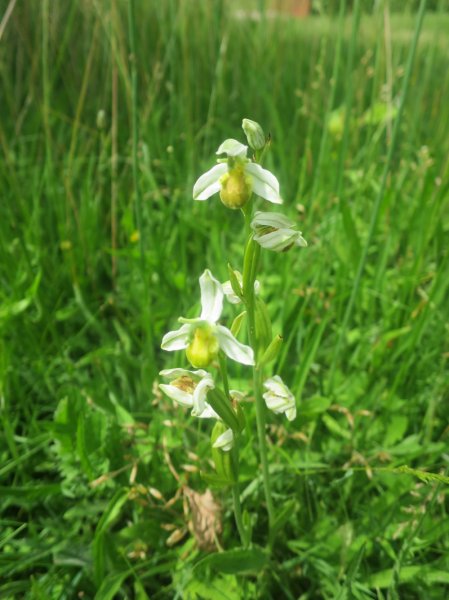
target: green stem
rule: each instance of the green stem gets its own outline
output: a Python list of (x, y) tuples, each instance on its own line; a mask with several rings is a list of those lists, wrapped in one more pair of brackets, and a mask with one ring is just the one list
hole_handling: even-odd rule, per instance
[(254, 389), (256, 404), (256, 418), (258, 435), (260, 459), (261, 459), (262, 471), (264, 488), (270, 527), (272, 526), (275, 516), (275, 511), (272, 497), (268, 463), (266, 442), (265, 435), (266, 422), (265, 413), (265, 406), (262, 394), (261, 385), (261, 371), (255, 366), (253, 370), (253, 375)]
[(241, 209), (244, 216), (245, 222), (245, 233), (247, 238), (249, 238), (251, 231), (252, 209), (253, 201), (251, 197), (250, 199), (245, 206)]
[[(232, 487), (234, 510), (234, 514), (237, 527), (241, 540), (242, 546), (247, 547), (250, 542), (248, 534), (244, 526), (242, 516), (242, 512), (238, 479), (239, 477), (239, 440), (240, 434), (234, 433), (234, 446), (232, 449), (232, 460), (234, 464), (234, 473), (235, 471), (237, 481)], [(226, 396), (231, 403), (231, 398), (229, 390), (229, 383), (227, 371), (227, 364), (226, 357), (223, 352), (220, 352), (218, 357), (223, 386)]]
[(229, 391), (229, 385), (227, 371), (227, 364), (226, 357), (223, 352), (220, 351), (218, 356), (220, 369), (224, 391), (227, 398), (231, 401), (231, 399)]
[(247, 532), (243, 523), (239, 486), (237, 482), (232, 488), (234, 507), (234, 511), (235, 519), (243, 547), (247, 548), (250, 542), (248, 538)]
[(256, 332), (254, 285), (257, 274), (257, 265), (259, 260), (260, 250), (260, 246), (249, 240), (247, 246), (247, 257), (249, 256), (251, 260), (245, 260), (243, 278), (244, 284), (244, 294), (247, 311), (248, 325), (248, 332), (249, 342), (254, 351), (256, 364), (253, 368), (253, 383), (256, 405), (256, 417), (260, 457), (262, 469), (263, 482), (270, 527), (274, 521), (275, 513), (271, 490), (265, 434), (266, 421), (265, 414), (265, 406), (262, 394), (262, 370), (257, 364), (258, 352)]
[(142, 273), (143, 277), (145, 273), (145, 259), (143, 233), (142, 228), (143, 224), (142, 211), (142, 205), (138, 173), (138, 102), (137, 93), (138, 89), (137, 80), (136, 49), (135, 19), (134, 6), (134, 0), (130, 0), (128, 4), (129, 37), (130, 49), (131, 77), (132, 107), (132, 171), (135, 196), (135, 216), (137, 228), (139, 234), (141, 266), (142, 266)]

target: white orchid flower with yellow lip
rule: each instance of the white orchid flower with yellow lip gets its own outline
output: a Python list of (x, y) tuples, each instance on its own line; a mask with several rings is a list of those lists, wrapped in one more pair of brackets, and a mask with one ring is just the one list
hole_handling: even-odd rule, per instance
[(252, 162), (247, 156), (248, 147), (233, 139), (227, 139), (221, 144), (216, 153), (217, 155), (226, 154), (228, 158), (223, 160), (199, 177), (193, 188), (193, 199), (200, 201), (206, 200), (219, 191), (221, 200), (226, 207), (233, 209), (238, 209), (243, 207), (253, 193), (275, 204), (281, 204), (282, 200), (279, 193), (279, 182), (273, 174), (256, 163)]
[(183, 324), (181, 328), (175, 331), (168, 332), (163, 338), (161, 348), (168, 351), (186, 350), (186, 356), (194, 368), (206, 368), (217, 356), (220, 349), (231, 359), (244, 365), (254, 365), (254, 353), (252, 348), (241, 343), (235, 338), (229, 329), (217, 323), (222, 313), (224, 292), (220, 283), (207, 268), (199, 279), (201, 292), (201, 317), (190, 319), (181, 317), (177, 319)]
[(217, 414), (207, 402), (207, 392), (215, 387), (215, 385), (211, 375), (203, 370), (192, 371), (180, 368), (162, 370), (159, 374), (169, 380), (169, 384), (159, 384), (160, 389), (170, 398), (182, 406), (192, 408), (191, 415), (202, 418), (219, 418)]
[(284, 413), (289, 421), (292, 421), (296, 416), (296, 408), (295, 397), (279, 376), (277, 375), (266, 380), (263, 385), (267, 391), (263, 395), (266, 404), (269, 409), (276, 413)]
[(280, 213), (272, 212), (263, 212), (257, 211), (254, 216), (251, 225), (254, 232), (253, 239), (263, 248), (277, 252), (284, 252), (295, 246), (303, 247), (307, 246), (306, 240), (302, 237), (302, 233), (296, 229), (295, 223)]

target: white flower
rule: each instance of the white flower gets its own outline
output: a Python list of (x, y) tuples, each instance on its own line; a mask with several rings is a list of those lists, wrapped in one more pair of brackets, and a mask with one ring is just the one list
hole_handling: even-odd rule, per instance
[(193, 409), (191, 415), (202, 418), (219, 418), (217, 414), (206, 401), (207, 391), (215, 387), (214, 382), (211, 375), (203, 370), (192, 371), (179, 368), (162, 370), (159, 374), (169, 380), (170, 384), (159, 384), (160, 389), (170, 398), (179, 404)]
[(273, 212), (261, 212), (256, 212), (252, 221), (251, 226), (255, 233), (253, 239), (264, 248), (277, 252), (281, 252), (289, 249), (294, 245), (302, 247), (307, 246), (307, 242), (302, 236), (301, 232), (297, 230), (295, 224), (282, 214)]
[(193, 199), (203, 201), (220, 191), (220, 198), (225, 205), (230, 208), (241, 208), (248, 200), (252, 192), (269, 201), (276, 204), (282, 203), (279, 193), (279, 182), (272, 173), (246, 157), (248, 147), (233, 139), (226, 139), (217, 150), (217, 155), (224, 154), (228, 157), (224, 162), (220, 162), (198, 178), (193, 189)]
[(200, 278), (201, 298), (201, 317), (191, 319), (179, 318), (179, 322), (183, 323), (181, 328), (175, 331), (168, 332), (163, 338), (161, 348), (168, 351), (173, 351), (185, 349), (188, 360), (195, 368), (205, 368), (216, 358), (220, 349), (231, 359), (246, 365), (254, 365), (254, 353), (252, 348), (241, 343), (235, 338), (229, 329), (217, 323), (221, 315), (224, 295), (221, 284), (213, 276), (207, 268)]
[(284, 413), (289, 421), (293, 420), (296, 416), (296, 409), (295, 398), (292, 393), (279, 376), (277, 375), (266, 380), (263, 385), (268, 390), (262, 395), (269, 409), (276, 413)]
[(221, 450), (226, 452), (230, 450), (233, 446), (234, 440), (234, 435), (232, 429), (228, 429), (218, 437), (213, 444), (213, 448), (221, 449)]
[[(228, 301), (232, 304), (237, 304), (241, 303), (241, 299), (236, 295), (232, 287), (230, 279), (222, 284), (222, 288), (225, 295)], [(241, 289), (243, 286), (243, 279), (242, 275), (239, 271), (235, 270), (234, 272)], [(260, 283), (257, 279), (254, 284), (254, 291), (257, 296), (260, 290)]]

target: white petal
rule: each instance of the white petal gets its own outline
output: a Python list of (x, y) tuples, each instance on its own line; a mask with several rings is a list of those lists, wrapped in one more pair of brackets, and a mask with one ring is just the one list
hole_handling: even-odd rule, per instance
[(228, 429), (216, 439), (213, 445), (213, 448), (218, 448), (225, 452), (229, 451), (233, 447), (234, 439), (233, 433), (232, 429)]
[(296, 231), (289, 229), (279, 229), (268, 233), (255, 234), (253, 239), (263, 247), (263, 248), (277, 252), (281, 252), (297, 241), (299, 233)]
[(296, 406), (295, 397), (279, 376), (277, 375), (265, 381), (263, 385), (268, 391), (262, 395), (268, 408), (276, 413), (284, 413), (289, 421), (293, 420), (296, 416)]
[(241, 301), (239, 297), (234, 293), (230, 280), (228, 280), (222, 284), (222, 288), (227, 300), (232, 304), (237, 304), (241, 303)]
[(297, 411), (296, 410), (296, 405), (292, 407), (285, 411), (285, 414), (288, 420), (291, 421), (295, 419)]
[(201, 302), (202, 310), (200, 319), (208, 322), (215, 323), (220, 317), (223, 306), (223, 292), (222, 287), (219, 281), (213, 277), (210, 270), (206, 269), (200, 278), (201, 298)]
[(193, 393), (193, 405), (192, 416), (201, 416), (205, 410), (207, 406), (206, 398), (208, 390), (215, 388), (214, 383), (212, 377), (208, 376), (201, 380), (196, 387)]
[[(238, 296), (235, 293), (232, 287), (230, 279), (222, 284), (222, 288), (227, 300), (232, 304), (238, 304), (242, 302)], [(239, 283), (241, 288), (243, 287), (243, 276), (239, 271), (235, 270), (234, 272)], [(254, 289), (255, 295), (258, 295), (260, 291), (260, 282), (257, 280), (255, 280), (254, 285)]]
[(296, 225), (292, 221), (282, 214), (275, 212), (267, 212), (257, 211), (255, 214), (251, 223), (251, 227), (255, 229), (259, 226), (264, 226), (273, 227), (279, 229), (285, 229), (292, 228)]
[(200, 318), (192, 318), (178, 317), (178, 322), (185, 324), (195, 325), (196, 327), (195, 328), (202, 325), (207, 324), (207, 322)]
[(301, 232), (298, 232), (298, 235), (296, 240), (295, 241), (295, 245), (299, 246), (300, 247), (307, 247), (308, 245), (307, 241), (302, 237)]
[(185, 324), (178, 330), (169, 332), (165, 334), (162, 340), (161, 346), (162, 350), (173, 351), (184, 349), (188, 346), (190, 342), (190, 338), (192, 327), (190, 324)]
[(193, 405), (193, 395), (181, 390), (177, 387), (172, 385), (163, 384), (159, 384), (160, 389), (170, 398), (178, 403), (183, 406), (192, 407)]
[(217, 420), (221, 420), (220, 419), (219, 415), (215, 412), (209, 404), (206, 404), (205, 408), (204, 409), (201, 413), (202, 414), (195, 415), (192, 410), (192, 415), (197, 417), (198, 418), (213, 418)]
[(276, 413), (281, 413), (288, 409), (290, 406), (286, 398), (276, 395), (270, 392), (266, 392), (263, 396), (267, 406), (269, 409)]
[(294, 399), (290, 400), (283, 398), (278, 397), (268, 392), (263, 395), (264, 399), (268, 408), (277, 414), (285, 413), (288, 419), (289, 420), (293, 420), (296, 416), (296, 408)]
[(255, 163), (248, 163), (245, 167), (245, 172), (250, 174), (252, 178), (253, 192), (265, 199), (276, 204), (283, 204), (279, 194), (279, 183), (275, 176), (269, 171), (263, 168), (259, 165)]
[(228, 169), (227, 164), (217, 164), (208, 171), (199, 177), (194, 186), (193, 191), (193, 198), (200, 201), (208, 199), (209, 197), (221, 190), (220, 177), (226, 173)]
[(232, 399), (236, 401), (236, 402), (240, 402), (246, 397), (246, 393), (235, 390), (230, 390), (229, 393)]
[(267, 379), (263, 384), (265, 388), (274, 394), (281, 396), (287, 397), (290, 395), (292, 395), (290, 391), (279, 376), (276, 375), (271, 378)]
[(247, 151), (248, 147), (242, 144), (234, 139), (231, 138), (226, 140), (221, 144), (216, 153), (218, 155), (223, 154), (227, 154), (227, 156), (237, 156), (241, 157), (246, 156)]
[(174, 368), (172, 369), (166, 369), (159, 372), (159, 375), (167, 378), (170, 380), (176, 379), (179, 377), (186, 376), (190, 377), (193, 375), (194, 377), (199, 379), (205, 377), (210, 376), (206, 371), (202, 370), (197, 370), (193, 371), (185, 369), (179, 368)]
[(232, 334), (230, 330), (223, 326), (217, 324), (215, 331), (220, 347), (228, 357), (242, 364), (249, 365), (255, 365), (253, 348), (240, 343)]

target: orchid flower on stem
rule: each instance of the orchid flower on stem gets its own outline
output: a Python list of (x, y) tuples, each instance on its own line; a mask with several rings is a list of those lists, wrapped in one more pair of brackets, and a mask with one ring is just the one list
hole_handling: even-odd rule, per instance
[[(164, 335), (161, 346), (166, 351), (185, 350), (186, 359), (196, 370), (178, 368), (162, 370), (160, 374), (170, 381), (159, 385), (165, 394), (179, 404), (191, 408), (191, 415), (203, 419), (212, 418), (216, 421), (211, 434), (211, 452), (216, 472), (214, 482), (232, 487), (235, 520), (243, 547), (250, 545), (251, 532), (242, 510), (239, 485), (239, 454), (240, 442), (251, 424), (242, 401), (243, 394), (229, 388), (227, 359), (252, 367), (252, 395), (255, 399), (258, 446), (270, 531), (275, 521), (275, 507), (272, 495), (266, 438), (267, 409), (276, 414), (284, 414), (289, 421), (294, 421), (297, 411), (295, 397), (278, 374), (264, 379), (264, 370), (278, 355), (282, 342), (282, 335), (273, 335), (268, 308), (261, 298), (259, 282), (256, 278), (260, 264), (260, 255), (263, 250), (281, 252), (308, 245), (295, 223), (279, 212), (252, 211), (258, 197), (277, 205), (282, 204), (279, 182), (275, 176), (259, 164), (270, 144), (260, 125), (253, 120), (245, 119), (241, 123), (253, 156), (248, 157), (248, 147), (234, 139), (227, 139), (219, 147), (216, 154), (226, 156), (217, 160), (217, 164), (198, 178), (193, 189), (193, 199), (202, 202), (218, 192), (223, 205), (231, 209), (242, 209), (246, 239), (242, 272), (235, 270), (228, 264), (229, 280), (222, 284), (214, 277), (209, 269), (205, 269), (199, 280), (201, 293), (201, 312), (198, 318), (179, 318), (181, 327)], [(224, 296), (232, 306), (243, 305), (243, 310), (235, 317), (231, 330), (218, 322), (222, 319)], [(241, 323), (246, 320), (248, 345), (237, 340)], [(205, 370), (218, 368), (218, 378)]]
[(200, 317), (189, 319), (181, 317), (177, 320), (183, 324), (179, 330), (169, 332), (163, 337), (161, 348), (168, 351), (173, 351), (185, 349), (188, 360), (196, 368), (207, 368), (217, 356), (220, 349), (231, 359), (246, 365), (254, 365), (254, 353), (252, 348), (241, 343), (235, 338), (229, 329), (217, 323), (222, 313), (224, 292), (221, 285), (207, 268), (200, 278), (201, 298), (201, 304), (202, 308)]
[(233, 139), (226, 139), (217, 150), (217, 155), (226, 154), (227, 158), (199, 177), (193, 188), (193, 199), (203, 202), (216, 193), (220, 192), (220, 199), (226, 207), (233, 209), (242, 208), (248, 201), (252, 192), (274, 204), (282, 204), (282, 200), (279, 194), (279, 183), (276, 177), (269, 171), (246, 157), (248, 147)]

